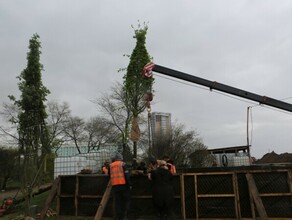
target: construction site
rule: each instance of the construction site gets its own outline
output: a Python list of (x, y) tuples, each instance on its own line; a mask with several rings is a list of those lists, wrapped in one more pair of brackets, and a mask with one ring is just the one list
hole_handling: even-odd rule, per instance
[[(181, 173), (175, 174), (173, 185), (175, 196), (173, 207), (170, 219), (292, 219), (292, 165), (252, 165), (254, 166), (226, 167), (219, 167), (195, 169), (186, 170)], [(55, 181), (39, 218), (44, 219), (52, 201), (57, 200), (56, 216), (92, 216), (94, 220), (103, 219), (113, 219), (114, 215), (113, 195), (111, 193), (111, 187), (108, 176), (99, 174), (78, 174), (58, 176)], [(131, 192), (131, 204), (128, 216), (129, 219), (153, 219), (155, 215), (152, 205), (151, 185), (146, 175), (137, 175), (133, 174), (131, 178), (133, 182), (133, 188)]]
[[(173, 187), (175, 194), (173, 207), (170, 219), (292, 219), (292, 163), (286, 154), (286, 160), (278, 161), (273, 161), (271, 155), (262, 158), (261, 163), (253, 164), (250, 152), (250, 145), (224, 148), (208, 150), (217, 160), (216, 166), (197, 168), (179, 169), (174, 176)], [(114, 210), (114, 197), (111, 192), (111, 184), (107, 175), (81, 172), (77, 174), (57, 175), (46, 202), (40, 215), (40, 219), (44, 219), (48, 210), (55, 198), (57, 202), (56, 212), (58, 216), (92, 216), (93, 220), (106, 219), (113, 219), (115, 215)], [(183, 80), (209, 87), (212, 90), (217, 90), (287, 111), (292, 111), (292, 105), (272, 98), (255, 94), (218, 83), (199, 78), (154, 64), (144, 66), (144, 73), (147, 77), (151, 77), (153, 71)], [(151, 185), (146, 175), (132, 171), (133, 188), (131, 192), (131, 205), (128, 215), (128, 219), (154, 219), (154, 211), (152, 206)]]

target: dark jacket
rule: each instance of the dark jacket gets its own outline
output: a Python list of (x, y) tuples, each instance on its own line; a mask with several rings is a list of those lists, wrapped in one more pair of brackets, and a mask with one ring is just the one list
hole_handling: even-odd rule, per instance
[(152, 196), (154, 205), (159, 207), (164, 206), (170, 206), (173, 201), (174, 195), (173, 187), (172, 182), (173, 176), (169, 170), (167, 169), (162, 168), (158, 168), (155, 170), (151, 171), (152, 191)]

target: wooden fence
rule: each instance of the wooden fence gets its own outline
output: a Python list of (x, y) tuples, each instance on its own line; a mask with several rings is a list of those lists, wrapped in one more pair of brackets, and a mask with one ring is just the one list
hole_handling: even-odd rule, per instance
[[(174, 204), (171, 215), (173, 219), (292, 219), (292, 166), (279, 167), (273, 166), (265, 166), (262, 167), (220, 168), (213, 168), (186, 170), (182, 173), (175, 175), (173, 185), (175, 193)], [(94, 216), (105, 192), (109, 179), (106, 175), (88, 174), (79, 174), (67, 176), (59, 176), (59, 181), (56, 193), (57, 197), (57, 214), (63, 216)], [(139, 175), (137, 176), (132, 176), (133, 185), (131, 201), (131, 208), (129, 212), (129, 219), (149, 219), (153, 218), (154, 214), (152, 206), (151, 184), (145, 175)], [(103, 211), (103, 217), (113, 218), (113, 207), (113, 198), (111, 195)]]

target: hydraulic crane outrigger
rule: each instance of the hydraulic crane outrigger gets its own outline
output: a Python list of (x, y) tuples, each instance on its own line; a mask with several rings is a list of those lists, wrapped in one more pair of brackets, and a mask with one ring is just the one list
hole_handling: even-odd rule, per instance
[(159, 73), (179, 79), (193, 83), (208, 87), (211, 90), (216, 90), (237, 96), (257, 102), (261, 104), (267, 105), (270, 106), (283, 110), (287, 111), (292, 112), (292, 104), (288, 103), (275, 99), (265, 96), (261, 96), (256, 94), (223, 84), (219, 83), (215, 81), (211, 81), (191, 75), (175, 70), (152, 63), (150, 63), (144, 66), (144, 77), (148, 78), (152, 76), (152, 71)]

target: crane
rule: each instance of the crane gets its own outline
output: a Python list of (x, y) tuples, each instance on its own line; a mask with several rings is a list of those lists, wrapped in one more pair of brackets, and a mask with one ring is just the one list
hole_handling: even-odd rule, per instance
[(143, 76), (147, 78), (152, 77), (152, 71), (168, 76), (196, 84), (207, 87), (211, 90), (216, 90), (243, 98), (257, 102), (260, 104), (267, 105), (273, 107), (290, 112), (292, 112), (292, 104), (281, 101), (267, 96), (263, 96), (240, 89), (214, 81), (212, 81), (195, 76), (182, 72), (175, 70), (159, 65), (153, 63), (149, 63), (145, 65), (143, 72)]

